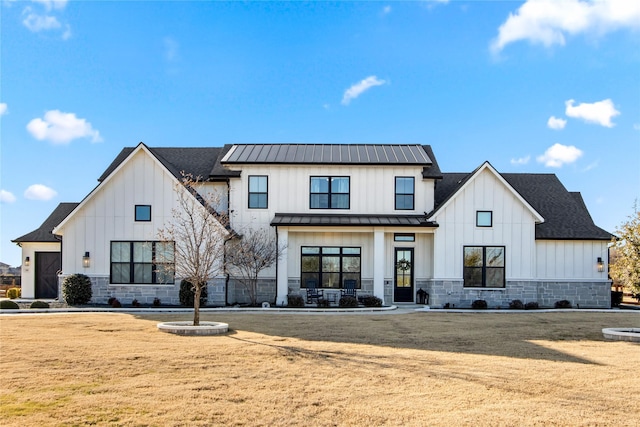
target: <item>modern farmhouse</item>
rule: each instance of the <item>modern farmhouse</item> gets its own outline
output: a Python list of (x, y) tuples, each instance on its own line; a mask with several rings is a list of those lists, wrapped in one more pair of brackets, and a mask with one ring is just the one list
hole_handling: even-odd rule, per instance
[[(146, 304), (159, 297), (163, 303), (178, 304), (179, 279), (156, 273), (155, 252), (172, 250), (157, 239), (157, 231), (169, 221), (177, 204), (176, 189), (184, 172), (204, 179), (203, 192), (220, 195), (214, 210), (228, 214), (230, 228), (240, 235), (249, 228), (266, 228), (282, 253), (276, 265), (261, 274), (258, 300), (286, 306), (288, 295), (306, 295), (306, 289), (312, 285), (330, 296), (346, 286), (355, 287), (358, 295), (375, 295), (387, 304), (413, 303), (426, 292), (431, 306), (469, 307), (474, 300), (486, 300), (490, 307), (506, 307), (515, 299), (548, 307), (563, 299), (581, 307), (610, 308), (610, 284), (607, 273), (607, 244), (613, 236), (595, 225), (579, 192), (568, 192), (554, 174), (500, 174), (488, 161), (469, 173), (442, 173), (430, 145), (238, 144), (215, 148), (151, 148), (142, 143), (135, 147), (124, 148), (99, 179), (97, 187), (78, 204), (62, 204), (38, 230), (13, 240), (22, 246), (23, 258), (34, 266), (23, 273), (23, 297), (34, 298), (57, 296), (62, 278), (73, 273), (87, 274), (93, 282), (93, 301), (100, 303), (114, 296), (124, 303), (135, 299)], [(224, 305), (247, 302), (246, 292), (231, 275), (224, 274), (209, 281), (209, 305)], [(40, 284), (57, 277), (58, 288)]]

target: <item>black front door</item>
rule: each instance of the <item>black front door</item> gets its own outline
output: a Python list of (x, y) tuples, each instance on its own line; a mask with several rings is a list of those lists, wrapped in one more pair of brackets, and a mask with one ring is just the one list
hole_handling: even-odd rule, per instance
[(394, 302), (414, 302), (413, 267), (413, 248), (395, 248), (395, 269), (394, 292)]
[(58, 280), (57, 273), (61, 268), (61, 252), (35, 252), (35, 298), (53, 299), (58, 297)]

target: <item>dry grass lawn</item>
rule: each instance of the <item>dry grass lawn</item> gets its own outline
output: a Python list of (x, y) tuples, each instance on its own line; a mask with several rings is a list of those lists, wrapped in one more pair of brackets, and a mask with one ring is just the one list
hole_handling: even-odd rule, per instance
[(468, 314), (414, 312), (409, 314), (322, 315), (205, 313), (202, 320), (226, 321), (232, 330), (228, 335), (213, 337), (183, 337), (156, 331), (157, 321), (188, 320), (192, 315), (77, 314), (1, 316), (0, 424), (4, 426), (90, 425), (157, 426), (286, 426), (565, 425), (637, 426), (640, 421), (640, 344), (603, 340), (602, 327), (640, 327), (640, 312), (591, 313), (587, 312)]

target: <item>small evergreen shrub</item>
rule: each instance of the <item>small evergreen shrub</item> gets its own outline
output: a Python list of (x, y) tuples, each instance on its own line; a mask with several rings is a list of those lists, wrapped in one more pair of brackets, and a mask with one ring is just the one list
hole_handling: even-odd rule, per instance
[(487, 309), (488, 305), (486, 301), (487, 300), (474, 300), (472, 303), (472, 308), (475, 309)]
[(0, 300), (0, 309), (19, 309), (19, 308), (18, 304), (13, 301), (9, 300)]
[(561, 301), (556, 301), (554, 307), (557, 309), (563, 309), (572, 308), (572, 305), (570, 301), (566, 300), (559, 300)]
[(365, 296), (363, 299), (363, 305), (366, 307), (382, 307), (382, 301), (379, 297), (368, 295), (370, 296)]
[(63, 297), (67, 304), (72, 305), (81, 305), (86, 304), (91, 300), (92, 294), (92, 286), (89, 277), (83, 274), (74, 274), (65, 278), (62, 285), (62, 291)]
[(153, 306), (156, 307), (162, 306), (161, 305), (161, 301), (158, 297), (154, 298), (153, 302)]
[(358, 307), (358, 302), (356, 298), (352, 296), (344, 296), (340, 298), (339, 303), (339, 307), (344, 308), (351, 308)]
[(298, 295), (289, 295), (287, 296), (288, 302), (288, 307), (304, 307), (305, 303), (303, 297)]
[(115, 297), (110, 297), (107, 302), (108, 305), (112, 305), (113, 303), (116, 299)]
[(133, 300), (131, 305), (134, 307), (140, 307), (141, 305), (137, 299), (135, 299)]
[(7, 297), (11, 299), (15, 299), (20, 297), (21, 295), (21, 288), (15, 287), (11, 288), (9, 288), (6, 292)]
[(522, 301), (517, 299), (510, 302), (509, 307), (511, 309), (515, 309), (520, 310), (524, 309), (524, 305)]
[(118, 299), (114, 299), (111, 304), (112, 308), (121, 308), (122, 306), (119, 300)]
[(320, 308), (329, 308), (330, 306), (330, 301), (326, 299), (322, 298), (319, 298), (317, 301), (317, 307)]
[(47, 302), (41, 301), (35, 300), (37, 301), (32, 302), (30, 306), (31, 309), (46, 309), (50, 308), (50, 306)]
[(525, 310), (535, 310), (539, 309), (539, 305), (537, 302), (533, 302), (533, 301), (531, 302), (527, 302), (524, 306)]
[[(182, 280), (180, 284), (179, 297), (181, 305), (188, 307), (194, 307), (194, 295), (193, 284), (185, 279), (186, 280)], [(200, 298), (200, 307), (204, 307), (206, 305), (208, 297), (207, 286), (205, 282), (202, 287)]]

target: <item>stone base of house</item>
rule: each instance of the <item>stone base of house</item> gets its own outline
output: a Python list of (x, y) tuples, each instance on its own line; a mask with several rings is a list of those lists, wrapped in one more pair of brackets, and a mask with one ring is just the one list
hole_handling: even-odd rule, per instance
[(569, 300), (574, 308), (611, 308), (610, 282), (573, 282), (551, 281), (508, 281), (504, 289), (464, 288), (462, 281), (431, 280), (418, 286), (430, 294), (430, 306), (435, 307), (443, 307), (447, 304), (452, 308), (469, 308), (474, 300), (486, 300), (489, 308), (508, 308), (511, 301), (519, 300), (526, 304), (528, 302), (537, 302), (540, 308), (553, 308), (556, 302), (562, 300)]
[[(241, 304), (249, 304), (251, 300), (249, 289), (241, 282), (236, 279), (230, 278), (228, 282), (228, 301), (230, 305)], [(258, 282), (257, 287), (257, 295), (256, 302), (260, 304), (267, 301), (270, 305), (275, 305), (276, 293), (276, 278), (264, 279), (260, 278)]]

